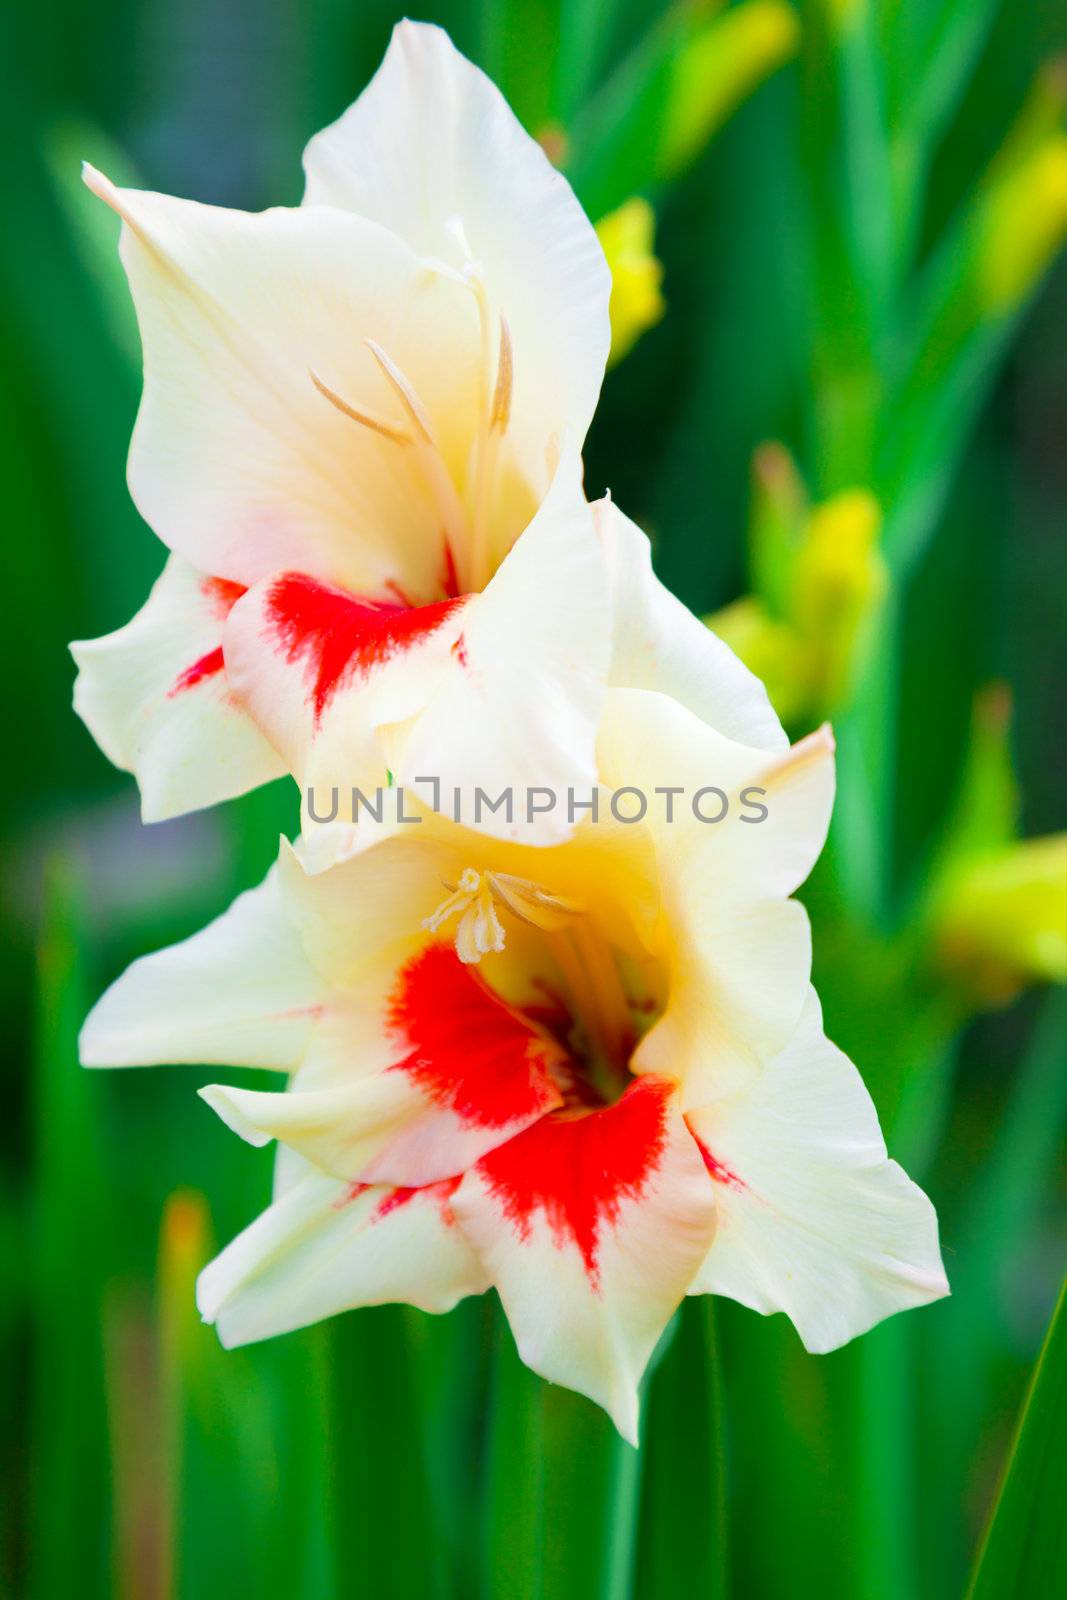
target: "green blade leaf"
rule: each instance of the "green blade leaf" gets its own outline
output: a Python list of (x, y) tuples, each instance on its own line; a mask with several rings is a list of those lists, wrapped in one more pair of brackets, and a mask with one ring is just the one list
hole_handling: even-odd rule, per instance
[(1065, 1281), (1030, 1387), (969, 1592), (969, 1600), (997, 1600), (1011, 1595), (1067, 1593), (1067, 1526), (1063, 1514), (1063, 1486), (1067, 1473), (1067, 1285)]
[(713, 1600), (728, 1594), (725, 1453), (722, 1398), (712, 1300), (709, 1296), (686, 1301), (680, 1309), (676, 1336), (649, 1383), (645, 1430), (643, 1487), (636, 1592), (645, 1600), (669, 1600), (687, 1590)]

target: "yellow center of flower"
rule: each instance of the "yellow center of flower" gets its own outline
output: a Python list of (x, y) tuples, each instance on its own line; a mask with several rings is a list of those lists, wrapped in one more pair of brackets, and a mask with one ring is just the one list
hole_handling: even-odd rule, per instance
[(454, 943), (460, 961), (474, 965), (487, 955), (504, 952), (507, 934), (500, 912), (506, 912), (548, 936), (551, 957), (567, 988), (571, 1014), (583, 1035), (590, 1081), (604, 1098), (613, 1099), (628, 1078), (628, 1063), (636, 1037), (632, 1003), (625, 989), (615, 951), (579, 902), (549, 891), (534, 881), (510, 874), (467, 867), (455, 884), (446, 884), (449, 893), (422, 925), (435, 934), (454, 922)]

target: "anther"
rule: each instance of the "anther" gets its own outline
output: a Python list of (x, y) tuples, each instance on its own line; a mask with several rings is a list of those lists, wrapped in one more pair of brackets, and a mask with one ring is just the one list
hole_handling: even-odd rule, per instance
[(489, 429), (502, 434), (506, 431), (510, 415), (513, 384), (513, 354), (509, 328), (506, 319), (501, 315), (499, 320), (500, 338), (496, 383), (491, 407)]
[(413, 444), (412, 436), (401, 429), (355, 407), (346, 401), (326, 384), (313, 369), (308, 369), (311, 380), (318, 392), (343, 415), (381, 435), (392, 442), (406, 446)]
[(426, 444), (434, 445), (435, 441), (429, 416), (411, 383), (377, 342), (368, 336), (364, 342), (386, 377), (393, 386), (413, 423)]

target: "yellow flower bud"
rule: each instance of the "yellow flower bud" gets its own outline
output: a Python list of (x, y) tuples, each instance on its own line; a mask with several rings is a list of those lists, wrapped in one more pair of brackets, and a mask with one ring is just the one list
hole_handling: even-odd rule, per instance
[(995, 1004), (1009, 999), (1029, 981), (1067, 982), (1067, 832), (1017, 843), (956, 868), (942, 891), (934, 923), (936, 947), (943, 967), (986, 1003)]
[(791, 454), (781, 443), (769, 441), (757, 447), (752, 460), (752, 498), (749, 531), (749, 563), (752, 586), (773, 617), (781, 618), (788, 614), (794, 559), (804, 535), (810, 513), (808, 493)]
[(864, 489), (846, 490), (811, 511), (805, 536), (794, 559), (790, 612), (798, 632), (817, 653), (813, 691), (819, 711), (828, 711), (845, 699), (863, 653), (869, 629), (886, 589), (887, 571), (878, 546), (882, 515), (876, 499)]
[(794, 11), (781, 0), (745, 0), (696, 30), (677, 56), (669, 98), (665, 109), (659, 160), (659, 177), (669, 178), (698, 156), (713, 133), (765, 78), (796, 53), (801, 29)]
[(772, 704), (783, 722), (792, 722), (802, 714), (809, 700), (812, 665), (811, 652), (791, 627), (772, 618), (760, 599), (749, 596), (740, 599), (705, 619), (706, 623), (765, 685)]
[(1038, 282), (1067, 235), (1067, 135), (1057, 133), (1041, 143), (994, 185), (985, 205), (980, 228), (978, 267), (979, 294), (986, 309), (995, 315), (1014, 311)]
[(661, 290), (663, 268), (654, 253), (655, 214), (647, 201), (639, 197), (633, 197), (598, 223), (596, 230), (612, 273), (612, 287), (609, 310), (612, 338), (609, 366), (622, 359), (646, 330), (660, 320), (666, 307)]

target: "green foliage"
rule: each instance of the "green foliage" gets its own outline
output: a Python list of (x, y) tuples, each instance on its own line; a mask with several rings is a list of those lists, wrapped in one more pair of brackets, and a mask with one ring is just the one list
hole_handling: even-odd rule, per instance
[(971, 1600), (994, 1600), (1003, 1595), (1062, 1591), (1067, 1581), (1067, 1536), (1062, 1513), (1062, 1489), (1067, 1461), (1067, 1287), (1065, 1283), (1031, 1382), (1006, 1471), (970, 1591)]
[[(792, 618), (790, 580), (809, 509), (858, 490), (880, 507), (888, 590), (861, 665), (838, 695), (839, 800), (827, 853), (806, 891), (828, 1028), (865, 1073), (894, 1153), (928, 1186), (939, 1209), (953, 1299), (895, 1321), (829, 1358), (808, 1357), (788, 1325), (724, 1302), (684, 1304), (647, 1380), (639, 1452), (622, 1443), (599, 1411), (524, 1369), (492, 1297), (439, 1319), (390, 1306), (232, 1354), (197, 1320), (191, 1287), (200, 1264), (265, 1203), (270, 1178), (259, 1154), (241, 1151), (195, 1099), (196, 1069), (104, 1075), (77, 1068), (76, 1033), (91, 997), (136, 953), (190, 931), (262, 872), (296, 810), (285, 784), (181, 824), (141, 830), (129, 782), (110, 770), (70, 712), (67, 641), (118, 626), (141, 602), (163, 554), (130, 505), (122, 474), (138, 389), (136, 332), (114, 254), (115, 225), (78, 184), (81, 157), (154, 187), (244, 206), (296, 201), (300, 141), (344, 106), (373, 70), (397, 11), (391, 0), (182, 8), (168, 0), (114, 0), (100, 12), (53, 0), (14, 12), (5, 29), (13, 88), (0, 107), (10, 185), (0, 293), (8, 625), (0, 634), (15, 759), (4, 794), (3, 1008), (9, 1102), (0, 1175), (0, 1349), (13, 1381), (3, 1403), (0, 1590), (41, 1599), (227, 1595), (649, 1600), (686, 1593), (766, 1600), (818, 1591), (827, 1600), (945, 1600), (974, 1573), (974, 1598), (1063, 1591), (1064, 1310), (1056, 1314), (1013, 1447), (1010, 1435), (1063, 1262), (1062, 1171), (1067, 1020), (1061, 996), (1027, 993), (987, 1019), (930, 955), (930, 905), (946, 871), (975, 850), (1063, 827), (1060, 711), (1066, 498), (1058, 436), (1067, 401), (1063, 268), (1052, 268), (1065, 227), (1063, 11), (971, 0), (678, 0), (445, 0), (431, 9), (558, 155), (595, 220), (637, 193), (655, 200), (667, 314), (610, 373), (586, 454), (590, 492), (606, 486), (654, 536), (658, 571), (701, 615), (746, 600), (746, 567), (772, 623)], [(973, 705), (991, 680), (1005, 680), (1016, 709), (1013, 739), (968, 737)]]

